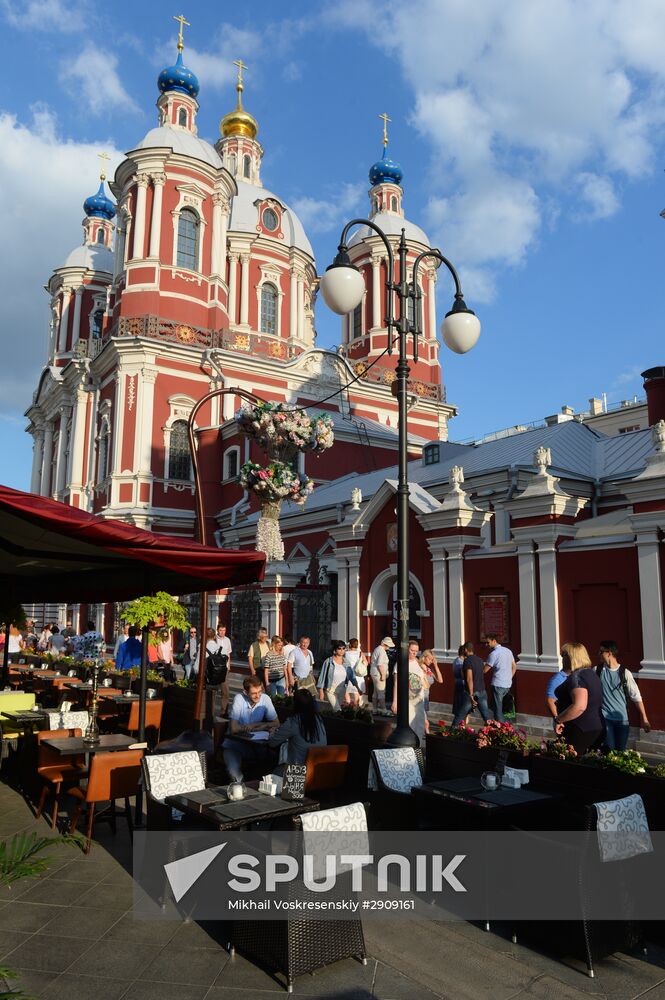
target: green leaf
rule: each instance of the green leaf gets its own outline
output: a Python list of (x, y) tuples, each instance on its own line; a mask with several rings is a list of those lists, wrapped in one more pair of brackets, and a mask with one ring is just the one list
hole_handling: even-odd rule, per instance
[(160, 591), (153, 595), (144, 596), (126, 604), (123, 609), (122, 618), (128, 623), (142, 628), (155, 626), (174, 628), (184, 631), (189, 625), (186, 616), (185, 608), (179, 603), (177, 599), (165, 592)]

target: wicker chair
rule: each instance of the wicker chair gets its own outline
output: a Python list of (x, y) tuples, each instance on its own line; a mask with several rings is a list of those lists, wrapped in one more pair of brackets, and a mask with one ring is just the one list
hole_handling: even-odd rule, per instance
[[(349, 957), (356, 957), (364, 966), (367, 962), (365, 941), (361, 921), (356, 919), (335, 921), (302, 919), (286, 919), (266, 921), (235, 921), (230, 925), (229, 952), (232, 957), (237, 950), (273, 973), (282, 973), (286, 978), (286, 992), (292, 993), (296, 977), (311, 973), (322, 967)], [(291, 882), (284, 886), (285, 895), (291, 899), (302, 898), (307, 893), (302, 885)], [(347, 886), (338, 886), (343, 897), (351, 895), (350, 874)], [(293, 827), (302, 829), (300, 818), (296, 816)], [(314, 814), (321, 817), (326, 811)], [(311, 893), (313, 899), (319, 895)]]

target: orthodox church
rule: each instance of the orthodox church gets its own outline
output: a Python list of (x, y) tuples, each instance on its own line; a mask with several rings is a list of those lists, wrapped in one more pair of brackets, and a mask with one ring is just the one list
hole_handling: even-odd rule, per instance
[[(326, 653), (331, 636), (358, 637), (367, 649), (393, 629), (396, 554), (397, 402), (393, 394), (396, 357), (386, 353), (385, 250), (370, 228), (354, 230), (348, 253), (366, 282), (363, 301), (343, 322), (337, 351), (318, 349), (313, 313), (319, 279), (311, 245), (296, 213), (263, 183), (259, 124), (244, 106), (243, 62), (238, 61), (236, 105), (220, 121), (220, 137), (213, 146), (197, 135), (199, 82), (185, 64), (181, 20), (176, 61), (158, 76), (158, 123), (126, 155), (108, 186), (103, 169), (99, 190), (84, 201), (83, 241), (50, 276), (50, 351), (27, 414), (34, 443), (32, 491), (158, 532), (194, 537), (194, 485), (186, 422), (199, 399), (221, 387), (331, 414), (336, 444), (322, 455), (304, 454), (301, 467), (318, 485), (304, 509), (285, 503), (281, 520), (286, 560), (269, 565), (264, 584), (211, 597), (210, 621), (227, 623), (237, 651), (245, 650), (259, 624), (284, 635), (311, 634), (317, 658)], [(560, 667), (559, 646), (568, 639), (584, 641), (594, 656), (600, 638), (615, 637), (631, 669), (638, 671), (653, 724), (665, 728), (665, 603), (663, 597), (665, 513), (665, 367), (645, 371), (649, 427), (610, 437), (564, 413), (530, 430), (464, 445), (448, 441), (448, 421), (457, 411), (446, 399), (438, 357), (435, 293), (437, 270), (421, 269), (419, 355), (411, 359), (409, 429), (411, 500), (411, 633), (445, 662), (454, 659), (459, 643), (494, 631), (519, 655), (516, 702), (524, 718), (543, 715), (545, 675)], [(241, 464), (265, 459), (236, 428), (234, 417), (243, 397), (231, 392), (202, 406), (195, 420), (207, 540), (228, 547), (254, 546), (257, 506), (238, 481)], [(395, 243), (404, 228), (410, 262), (430, 245), (425, 231), (404, 217), (402, 170), (388, 155), (384, 118), (384, 155), (369, 169), (369, 216)], [(110, 639), (117, 608), (79, 609), (83, 619), (92, 611)], [(451, 701), (449, 678), (436, 699)]]

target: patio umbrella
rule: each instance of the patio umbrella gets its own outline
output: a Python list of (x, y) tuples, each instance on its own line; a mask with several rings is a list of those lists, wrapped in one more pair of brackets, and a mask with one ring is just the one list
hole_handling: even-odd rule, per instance
[[(204, 546), (190, 540), (152, 533), (113, 519), (107, 519), (60, 502), (0, 485), (0, 589), (7, 605), (28, 602), (70, 602), (75, 603), (127, 601), (162, 589), (175, 596), (198, 591), (208, 591), (262, 580), (265, 572), (265, 555), (252, 551), (237, 551)], [(141, 721), (145, 716), (146, 678), (146, 637), (141, 674)], [(7, 640), (2, 682), (7, 683)]]

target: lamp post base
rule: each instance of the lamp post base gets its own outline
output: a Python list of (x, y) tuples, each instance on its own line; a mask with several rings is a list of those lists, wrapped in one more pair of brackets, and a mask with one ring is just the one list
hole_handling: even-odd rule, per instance
[(386, 741), (386, 748), (412, 747), (416, 749), (420, 745), (417, 735), (408, 724), (401, 724), (398, 722), (390, 737)]

